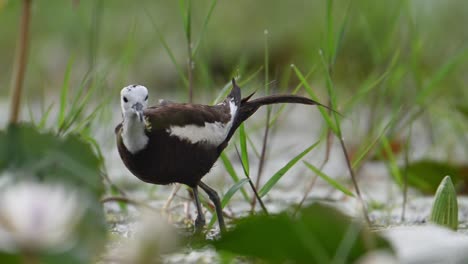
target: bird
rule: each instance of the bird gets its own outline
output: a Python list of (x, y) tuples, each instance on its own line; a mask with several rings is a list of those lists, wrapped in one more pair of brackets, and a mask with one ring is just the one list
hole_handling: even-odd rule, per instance
[(174, 183), (181, 183), (187, 185), (192, 191), (197, 211), (197, 216), (194, 223), (195, 232), (202, 230), (205, 224), (205, 219), (199, 197), (198, 187), (205, 191), (214, 205), (218, 220), (219, 227), (222, 234), (226, 230), (219, 194), (201, 180), (209, 172), (229, 142), (238, 127), (262, 106), (280, 103), (291, 103), (320, 106), (330, 108), (306, 97), (291, 95), (273, 95), (252, 99), (253, 94), (241, 99), (241, 89), (232, 78), (232, 88), (229, 94), (221, 103), (214, 105), (207, 105), (187, 103), (177, 103), (169, 101), (160, 101), (159, 105), (148, 107), (148, 90), (145, 86), (133, 84), (123, 88), (120, 94), (121, 106), (123, 121), (116, 126), (115, 130), (118, 152), (123, 162), (130, 172), (144, 182), (160, 185), (166, 185)]

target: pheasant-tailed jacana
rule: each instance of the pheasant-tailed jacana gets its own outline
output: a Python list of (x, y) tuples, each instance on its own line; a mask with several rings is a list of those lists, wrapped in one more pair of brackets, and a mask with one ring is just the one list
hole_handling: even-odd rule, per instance
[(198, 214), (195, 223), (196, 230), (201, 230), (205, 222), (198, 194), (198, 185), (206, 192), (214, 204), (221, 231), (225, 230), (225, 227), (220, 200), (217, 192), (201, 181), (202, 177), (208, 173), (241, 123), (250, 117), (260, 106), (279, 103), (296, 103), (310, 105), (322, 105), (316, 101), (303, 97), (291, 95), (273, 95), (251, 100), (251, 95), (241, 100), (241, 90), (232, 79), (232, 91), (223, 102), (212, 106), (186, 103), (180, 104), (171, 102), (152, 107), (147, 107), (148, 97), (148, 89), (140, 85), (131, 85), (121, 89), (121, 104), (123, 120), (115, 129), (119, 154), (125, 165), (136, 177), (145, 182), (164, 185), (172, 183), (183, 183), (192, 188)]

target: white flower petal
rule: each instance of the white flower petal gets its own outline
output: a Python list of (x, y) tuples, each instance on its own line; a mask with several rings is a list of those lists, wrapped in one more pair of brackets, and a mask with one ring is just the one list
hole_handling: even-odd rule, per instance
[(83, 215), (85, 207), (80, 200), (77, 193), (69, 190), (61, 185), (50, 185), (31, 182), (24, 182), (15, 185), (11, 185), (5, 188), (0, 194), (0, 248), (10, 251), (14, 248), (18, 249), (59, 251), (70, 245), (74, 228)]

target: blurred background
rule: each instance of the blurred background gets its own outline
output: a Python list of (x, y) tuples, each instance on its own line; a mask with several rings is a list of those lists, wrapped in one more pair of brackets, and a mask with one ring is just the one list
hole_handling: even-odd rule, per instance
[[(57, 92), (62, 85), (67, 64), (73, 59), (73, 80), (78, 83), (88, 71), (104, 76), (103, 90), (117, 91), (126, 84), (136, 82), (144, 84), (158, 92), (167, 89), (184, 91), (185, 87), (171, 58), (176, 62), (185, 74), (188, 57), (183, 18), (178, 1), (135, 1), (69, 0), (35, 1), (32, 12), (31, 45), (25, 85), (28, 97), (33, 99), (43, 91), (50, 93)], [(397, 82), (403, 86), (405, 97), (415, 95), (418, 88), (446, 62), (466, 48), (468, 33), (466, 29), (468, 4), (462, 0), (437, 1), (433, 0), (376, 1), (368, 0), (346, 1), (334, 1), (333, 26), (337, 36), (342, 37), (333, 72), (333, 76), (341, 97), (345, 98), (353, 93), (370, 75), (384, 72), (393, 57), (398, 53), (397, 63), (406, 65)], [(200, 41), (198, 50), (194, 58), (194, 82), (197, 96), (223, 85), (234, 75), (253, 73), (264, 65), (265, 41), (264, 31), (268, 30), (269, 62), (270, 79), (277, 81), (272, 87), (279, 87), (278, 82), (290, 72), (290, 64), (295, 64), (304, 72), (321, 65), (319, 53), (326, 42), (326, 1), (282, 1), (260, 0), (219, 1), (214, 8), (206, 27), (203, 31), (205, 19), (210, 11), (211, 1), (202, 0), (192, 2), (191, 32), (194, 46)], [(17, 36), (21, 1), (1, 0), (0, 5), (0, 75), (1, 95), (7, 97)], [(444, 98), (464, 100), (466, 96), (465, 60), (463, 64), (452, 70), (444, 80), (442, 92)], [(324, 78), (319, 71), (310, 78), (316, 83)], [(296, 84), (298, 79), (290, 78), (289, 88)], [(164, 41), (171, 50), (171, 57), (163, 45)], [(339, 34), (342, 22), (346, 22), (342, 34)], [(387, 91), (396, 95), (399, 91)]]

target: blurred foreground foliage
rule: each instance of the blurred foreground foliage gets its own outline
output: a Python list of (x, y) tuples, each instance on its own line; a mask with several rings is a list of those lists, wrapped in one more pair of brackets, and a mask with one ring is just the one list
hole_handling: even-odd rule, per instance
[(371, 250), (382, 249), (392, 251), (389, 243), (383, 238), (372, 232), (360, 221), (345, 215), (337, 210), (325, 205), (316, 203), (300, 209), (295, 216), (288, 212), (284, 212), (274, 215), (258, 215), (247, 217), (236, 222), (236, 226), (230, 231), (223, 235), (221, 239), (212, 242), (216, 249), (238, 255), (252, 257), (275, 263), (352, 263)]
[(401, 172), (405, 170), (408, 176), (408, 184), (413, 187), (423, 192), (423, 193), (432, 195), (435, 194), (440, 184), (446, 175), (450, 175), (454, 185), (460, 194), (468, 194), (468, 166), (463, 164), (461, 165), (452, 164), (448, 162), (431, 160), (421, 160), (409, 164), (405, 167), (401, 168)]
[[(96, 256), (102, 252), (107, 230), (101, 204), (99, 200), (104, 191), (102, 180), (100, 173), (102, 162), (96, 155), (90, 145), (77, 135), (70, 134), (62, 138), (52, 133), (39, 131), (33, 125), (26, 124), (10, 125), (4, 131), (0, 131), (0, 172), (4, 177), (1, 182), (37, 182), (47, 184), (59, 184), (82, 194), (82, 205), (86, 207), (82, 220), (78, 223), (77, 230), (78, 242), (66, 251), (57, 253), (51, 252), (41, 252), (41, 256), (35, 256), (40, 259), (40, 263), (90, 263)], [(28, 252), (7, 253), (3, 251), (0, 255), (0, 263), (22, 263)], [(38, 203), (45, 202), (38, 199)]]

